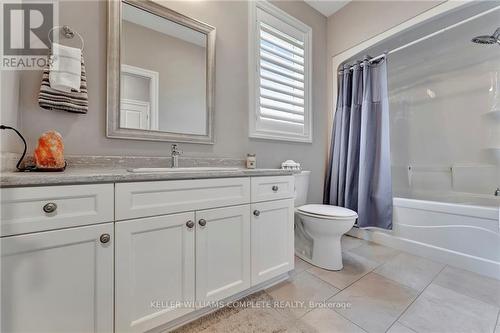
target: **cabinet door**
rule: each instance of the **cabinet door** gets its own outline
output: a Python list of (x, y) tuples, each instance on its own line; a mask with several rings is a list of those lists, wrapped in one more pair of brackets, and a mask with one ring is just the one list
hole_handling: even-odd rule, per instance
[[(59, 230), (1, 238), (1, 311), (2, 317), (1, 332), (113, 332), (113, 223)], [(106, 236), (99, 240), (104, 233), (110, 236), (107, 242)]]
[(190, 212), (120, 222), (116, 223), (116, 239), (115, 290), (116, 296), (115, 319), (116, 332), (143, 332), (168, 322), (193, 310), (190, 302), (194, 302), (195, 294), (194, 267), (195, 269), (194, 250), (195, 229), (194, 224), (194, 213)]
[(197, 223), (196, 246), (196, 280), (197, 300), (201, 302), (208, 301), (217, 301), (242, 291), (250, 287), (250, 205), (243, 205), (231, 207), (200, 211), (196, 212)]
[(282, 200), (256, 203), (251, 205), (252, 213), (251, 229), (252, 245), (252, 285), (258, 284), (293, 269), (294, 265), (294, 223), (293, 219), (294, 213), (293, 199)]

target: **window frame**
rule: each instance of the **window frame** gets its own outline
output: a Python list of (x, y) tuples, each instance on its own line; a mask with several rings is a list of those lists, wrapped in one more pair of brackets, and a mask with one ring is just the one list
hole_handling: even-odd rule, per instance
[[(249, 137), (253, 138), (284, 141), (312, 143), (313, 132), (312, 91), (312, 28), (289, 14), (266, 1), (249, 1), (249, 51), (248, 56), (249, 84)], [(303, 134), (296, 134), (279, 130), (259, 129), (258, 126), (260, 114), (260, 75), (259, 71), (260, 65), (260, 43), (259, 24), (257, 17), (258, 8), (280, 21), (303, 34), (304, 38), (304, 130)]]

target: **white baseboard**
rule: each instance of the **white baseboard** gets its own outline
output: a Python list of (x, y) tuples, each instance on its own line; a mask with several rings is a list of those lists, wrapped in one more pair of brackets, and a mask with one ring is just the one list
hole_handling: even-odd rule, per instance
[(416, 255), (421, 256), (439, 262), (474, 272), (500, 280), (500, 264), (496, 262), (443, 248), (395, 236), (383, 231), (353, 228), (347, 233), (351, 236), (367, 240)]

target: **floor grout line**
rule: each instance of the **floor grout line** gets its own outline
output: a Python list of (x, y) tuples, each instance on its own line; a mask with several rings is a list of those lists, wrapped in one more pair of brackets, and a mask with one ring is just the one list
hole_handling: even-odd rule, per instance
[[(367, 261), (375, 263), (376, 265), (364, 274), (343, 288), (339, 288), (331, 283), (325, 280), (318, 276), (315, 277), (338, 289), (340, 291), (326, 300), (329, 301), (333, 298), (340, 293), (353, 285), (371, 273), (375, 273), (374, 271), (379, 267), (380, 267), (396, 257), (398, 254), (390, 258), (383, 262), (379, 262), (354, 253), (350, 252), (351, 248), (350, 250), (345, 250), (342, 252), (348, 252), (348, 254), (355, 257), (359, 257)], [(349, 322), (360, 328), (363, 331), (369, 333), (368, 331), (339, 312), (334, 309), (329, 310), (333, 311)], [(312, 267), (306, 270), (310, 274), (316, 276), (312, 273), (308, 271), (311, 269), (315, 267)], [(363, 244), (355, 248), (358, 248), (367, 244)], [(300, 317), (300, 318), (304, 317), (308, 312)], [(390, 327), (392, 327), (393, 323)]]
[[(396, 319), (389, 327), (386, 331), (386, 332), (390, 330), (390, 328), (395, 324), (393, 323), (399, 322), (399, 320), (406, 312), (411, 306), (411, 305), (415, 303), (415, 302), (422, 294), (434, 281), (448, 265), (444, 265), (441, 269), (432, 279), (420, 292), (418, 292), (416, 296), (413, 300), (400, 314)], [(408, 326), (402, 325), (406, 327)], [(408, 328), (412, 329), (409, 327), (408, 327)]]
[[(360, 277), (342, 289), (336, 294), (329, 298), (328, 301), (329, 301), (333, 298), (338, 294), (345, 290), (371, 273), (374, 273), (374, 270), (381, 266), (385, 264), (387, 262), (379, 263), (359, 255), (351, 253), (348, 254), (361, 257), (364, 259), (377, 263), (377, 265)], [(339, 315), (351, 323), (358, 327), (363, 331), (369, 333), (369, 331), (368, 331), (341, 313), (337, 311), (334, 309), (329, 309)]]
[(402, 326), (413, 332), (418, 333), (418, 332), (414, 330), (414, 329), (407, 326), (398, 321), (395, 321), (389, 328), (387, 331), (389, 331), (392, 326), (394, 326), (395, 323), (397, 323)]
[[(371, 271), (368, 271), (364, 274), (349, 284), (345, 287), (344, 288), (340, 288), (331, 283), (332, 282), (327, 281), (320, 277), (315, 275), (314, 273), (308, 271), (308, 273), (313, 275), (324, 282), (334, 287), (339, 290), (339, 292), (335, 294), (337, 294), (343, 291), (348, 288), (355, 283), (370, 273), (374, 271), (373, 270), (369, 270)], [(334, 294), (332, 297), (335, 296)]]
[(330, 309), (330, 310), (335, 312), (335, 313), (339, 315), (351, 323), (358, 327), (363, 331), (369, 333), (369, 331), (368, 331), (356, 323), (352, 321), (348, 318), (346, 317), (342, 314), (337, 311), (334, 310), (336, 309)]
[[(389, 262), (394, 258), (391, 258), (378, 264), (343, 288), (339, 288), (335, 285), (319, 276), (317, 276), (310, 271), (314, 268), (313, 266), (301, 272), (306, 272), (311, 275), (333, 287), (337, 288), (339, 291), (326, 300), (330, 301), (340, 293), (345, 290), (371, 273), (379, 275), (403, 286), (415, 290), (416, 294), (412, 301), (405, 307), (388, 328), (386, 332), (390, 330), (396, 323), (415, 333), (414, 329), (405, 325), (399, 321), (405, 314), (408, 310), (421, 296), (428, 288), (433, 283), (436, 281), (446, 268), (450, 267), (449, 265), (441, 263), (443, 265), (436, 274), (434, 274), (430, 280), (420, 291), (409, 286), (404, 285), (399, 282), (388, 277), (383, 276), (374, 271)], [(360, 328), (361, 330), (366, 331), (365, 329), (354, 322), (343, 314), (334, 309), (330, 309), (352, 324)], [(493, 330), (494, 333), (500, 333), (495, 331), (500, 325), (500, 311), (499, 311), (495, 320)], [(315, 309), (311, 309), (295, 320), (297, 324), (302, 318)], [(359, 255), (353, 254), (354, 255), (367, 260), (369, 259)], [(401, 253), (409, 253), (405, 251), (401, 251)], [(351, 253), (347, 250), (345, 252)], [(372, 259), (371, 261), (375, 263)]]
[(349, 252), (348, 254), (352, 256), (359, 257), (360, 257), (365, 260), (370, 261), (376, 264), (374, 267), (358, 278), (350, 283), (345, 287), (344, 288), (340, 288), (329, 282), (325, 280), (311, 272), (309, 272), (309, 270), (315, 268), (313, 267), (312, 267), (306, 270), (309, 273), (322, 280), (323, 281), (336, 288), (339, 289), (339, 294), (342, 290), (343, 291), (351, 286), (357, 282), (370, 273), (371, 273), (376, 269), (381, 266), (385, 264), (385, 261), (384, 263), (380, 263), (369, 259), (360, 255), (358, 255), (354, 253), (352, 253), (347, 250), (342, 252)]
[[(368, 261), (371, 261), (377, 264), (364, 274), (352, 282), (344, 288), (340, 288), (325, 280), (309, 271), (316, 267), (312, 264), (310, 268), (305, 269), (299, 273), (295, 274), (294, 278), (301, 274), (306, 273), (317, 279), (338, 290), (335, 294), (325, 299), (324, 302), (329, 301), (344, 290), (348, 288), (355, 283), (360, 280), (367, 275), (372, 272), (377, 268), (385, 263), (379, 263), (359, 255), (348, 253), (351, 255), (358, 256)], [(367, 331), (356, 323), (352, 321), (348, 318), (333, 309), (328, 309), (334, 312), (363, 331), (369, 333), (368, 331)], [(298, 322), (304, 318), (308, 314), (317, 309), (311, 308), (297, 318), (293, 322), (294, 324)], [(280, 313), (279, 311), (275, 309), (279, 314), (281, 316), (285, 318), (285, 320), (289, 318), (284, 314)], [(269, 295), (265, 289), (264, 291), (272, 298), (270, 294)], [(361, 244), (359, 247), (367, 244)], [(344, 252), (348, 252), (347, 250)]]
[[(499, 305), (495, 303), (491, 303), (488, 301), (483, 300), (481, 297), (476, 297), (478, 296), (468, 294), (463, 292), (458, 289), (452, 289), (450, 286), (437, 284), (440, 287), (451, 291), (460, 295), (480, 302), (487, 305), (492, 306), (498, 309), (500, 309)], [(471, 274), (477, 275), (481, 278), (492, 279), (491, 277), (486, 276), (473, 272), (454, 266), (446, 264), (445, 263), (445, 268), (449, 267), (448, 268), (456, 270), (461, 270)], [(438, 277), (436, 276), (433, 280), (433, 282)], [(500, 318), (499, 318), (497, 322), (499, 322)], [(500, 331), (498, 332), (494, 332), (496, 333), (500, 333)], [(442, 271), (438, 274), (439, 275)]]
[[(340, 293), (353, 285), (357, 282), (364, 278), (371, 273), (373, 273), (396, 283), (400, 284), (405, 287), (415, 290), (417, 292), (415, 297), (403, 310), (397, 317), (394, 321), (388, 328), (386, 332), (388, 331), (397, 323), (415, 332), (415, 330), (402, 324), (399, 320), (406, 312), (412, 305), (422, 294), (438, 277), (448, 265), (444, 264), (437, 274), (435, 274), (427, 285), (420, 291), (411, 287), (404, 285), (399, 282), (387, 277), (381, 275), (374, 272), (376, 269), (384, 265), (402, 253), (406, 253), (412, 255), (411, 253), (404, 251), (399, 251), (399, 253), (393, 257), (389, 258), (383, 262), (378, 262), (357, 254), (349, 251), (353, 249), (351, 249), (342, 251), (348, 253), (351, 255), (359, 257), (372, 262), (377, 263), (377, 265), (358, 278), (342, 289), (314, 274), (308, 271), (315, 267), (308, 268), (305, 271), (332, 286), (340, 290), (339, 292), (327, 299), (329, 301), (333, 298)], [(365, 331), (367, 331), (352, 321), (341, 313), (332, 309), (336, 313), (350, 322), (359, 327)], [(497, 324), (500, 320), (500, 312), (497, 318)], [(367, 244), (363, 244), (355, 248), (358, 248)], [(301, 319), (305, 314), (300, 317)], [(500, 333), (500, 332), (493, 332), (496, 333)]]
[(370, 333), (367, 330), (360, 326), (359, 325), (348, 318), (341, 313), (337, 311), (334, 309), (330, 309), (330, 310), (335, 312), (335, 313), (339, 315), (348, 321), (361, 329), (365, 332)]
[[(396, 317), (394, 321), (389, 326), (386, 331), (387, 332), (397, 324), (402, 326), (413, 332), (417, 332), (414, 329), (405, 325), (399, 321), (408, 311), (413, 304), (419, 300), (423, 293), (438, 279), (445, 269), (452, 266), (441, 262), (435, 262), (443, 265), (434, 275), (433, 275), (428, 283), (421, 289), (417, 289), (385, 276), (378, 274), (376, 270), (389, 262), (402, 253), (414, 255), (406, 251), (398, 251), (399, 253), (385, 260), (377, 261), (352, 252), (351, 251), (367, 245), (366, 244), (361, 244), (357, 246), (341, 252), (375, 263), (375, 265), (371, 268), (342, 288), (340, 288), (323, 277), (315, 275), (312, 271), (315, 266), (309, 267), (303, 270), (301, 274), (305, 272), (323, 282), (337, 289), (339, 291), (325, 300), (327, 301), (331, 301), (342, 292), (349, 288), (370, 274), (373, 273), (415, 291), (415, 296), (411, 301)], [(356, 323), (334, 308), (329, 308), (341, 317), (362, 330), (368, 332), (367, 330)], [(496, 329), (500, 327), (500, 308), (496, 307), (499, 309), (493, 325), (493, 333), (500, 333), (500, 330)], [(302, 314), (293, 322), (298, 323), (308, 314), (312, 311), (316, 310), (314, 307)], [(431, 260), (429, 258), (418, 256), (423, 259)]]
[[(326, 284), (331, 287), (333, 287), (338, 290), (332, 295), (333, 296), (328, 297), (323, 300), (325, 302), (329, 300), (340, 292), (342, 291), (338, 288), (323, 280), (311, 273), (306, 270), (304, 270), (299, 273), (298, 273), (293, 276), (292, 280), (288, 280), (288, 282), (290, 282), (297, 277), (306, 273), (313, 278), (318, 280)], [(307, 314), (312, 311), (316, 309), (314, 308), (308, 308), (305, 313), (302, 314), (293, 320), (294, 323), (301, 319), (302, 318)], [(273, 307), (274, 310), (283, 318), (287, 320), (288, 323), (289, 316), (283, 313), (282, 313)], [(273, 296), (267, 292), (267, 289), (262, 290), (272, 299), (274, 300)]]

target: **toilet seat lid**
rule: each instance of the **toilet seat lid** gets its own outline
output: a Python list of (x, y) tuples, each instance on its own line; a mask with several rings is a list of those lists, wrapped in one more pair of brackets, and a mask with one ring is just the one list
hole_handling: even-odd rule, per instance
[(318, 204), (308, 204), (298, 208), (299, 211), (310, 214), (334, 217), (346, 218), (357, 217), (357, 213), (354, 211), (347, 208), (337, 206)]

